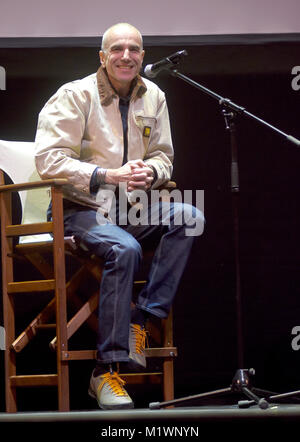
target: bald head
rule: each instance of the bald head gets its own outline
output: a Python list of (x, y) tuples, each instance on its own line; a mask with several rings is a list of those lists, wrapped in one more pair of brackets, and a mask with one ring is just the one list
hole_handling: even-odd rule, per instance
[(142, 36), (139, 30), (132, 25), (128, 23), (119, 23), (112, 26), (105, 31), (103, 35), (102, 40), (101, 50), (105, 52), (109, 47), (112, 40), (113, 39), (125, 33), (125, 34), (129, 31), (135, 34), (136, 34), (136, 36), (139, 41), (141, 49), (143, 48), (143, 41)]

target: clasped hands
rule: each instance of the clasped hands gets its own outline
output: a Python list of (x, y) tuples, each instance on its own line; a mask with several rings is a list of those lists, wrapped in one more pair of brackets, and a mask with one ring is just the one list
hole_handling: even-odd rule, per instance
[(121, 167), (116, 169), (107, 169), (106, 176), (106, 183), (111, 184), (117, 185), (121, 182), (127, 182), (127, 191), (130, 192), (137, 189), (146, 191), (150, 188), (154, 178), (154, 173), (153, 169), (146, 164), (143, 160), (137, 159), (139, 160), (131, 160), (126, 163)]

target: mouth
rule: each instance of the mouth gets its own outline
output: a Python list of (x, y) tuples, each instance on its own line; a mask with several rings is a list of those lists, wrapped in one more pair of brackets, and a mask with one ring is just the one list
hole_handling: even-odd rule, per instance
[(131, 70), (133, 67), (134, 66), (128, 65), (117, 65), (117, 68), (123, 70)]

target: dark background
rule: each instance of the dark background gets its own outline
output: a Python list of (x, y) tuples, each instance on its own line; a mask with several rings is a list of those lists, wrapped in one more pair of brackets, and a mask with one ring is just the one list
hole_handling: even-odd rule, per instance
[[(180, 189), (204, 190), (206, 226), (204, 234), (196, 239), (192, 254), (174, 304), (174, 337), (180, 353), (175, 362), (175, 396), (179, 397), (229, 386), (236, 369), (254, 367), (256, 371), (255, 386), (275, 391), (287, 391), (300, 389), (300, 353), (291, 349), (292, 327), (300, 325), (299, 226), (300, 217), (299, 193), (300, 148), (287, 142), (284, 138), (252, 120), (242, 116), (237, 117), (237, 130), (240, 182), (240, 248), (241, 290), (243, 309), (243, 337), (246, 367), (238, 367), (236, 326), (233, 224), (230, 167), (231, 158), (230, 143), (218, 102), (179, 79), (164, 73), (153, 80), (165, 91), (168, 100), (175, 150), (174, 179)], [(292, 68), (300, 64), (300, 35), (280, 36), (249, 36), (145, 38), (145, 64), (152, 63), (178, 50), (186, 49), (189, 55), (184, 58), (179, 71), (219, 94), (230, 99), (288, 134), (300, 138), (299, 112), (300, 92), (292, 89)], [(98, 39), (5, 39), (0, 42), (0, 65), (6, 69), (7, 79), (6, 91), (0, 91), (0, 138), (6, 140), (34, 141), (38, 113), (45, 102), (63, 83), (93, 73), (98, 67)], [(71, 405), (73, 409), (96, 408), (86, 395), (91, 367), (91, 362), (75, 362), (71, 367)], [(20, 391), (19, 410), (35, 409), (44, 410), (56, 408), (54, 391), (41, 389)], [(34, 371), (39, 363), (50, 368), (52, 364), (34, 343), (24, 354), (23, 361), (29, 362), (29, 371)], [(146, 394), (147, 389), (136, 393), (138, 406), (147, 406), (150, 400), (162, 400), (160, 390), (155, 388)], [(24, 298), (21, 311), (21, 321), (31, 315), (30, 300)], [(0, 411), (4, 411), (4, 386), (1, 374)], [(3, 371), (3, 352), (0, 352), (0, 370)]]

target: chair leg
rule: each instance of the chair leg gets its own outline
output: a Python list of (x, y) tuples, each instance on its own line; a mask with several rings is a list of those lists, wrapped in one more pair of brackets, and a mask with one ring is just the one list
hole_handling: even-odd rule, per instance
[(6, 412), (12, 413), (17, 411), (17, 405), (16, 388), (11, 381), (11, 377), (16, 376), (16, 356), (11, 347), (12, 342), (14, 341), (15, 335), (14, 301), (13, 294), (9, 294), (7, 290), (7, 285), (10, 280), (12, 280), (12, 266), (7, 256), (4, 266), (4, 271), (2, 276), (3, 280), (3, 313), (4, 319), (5, 341), (5, 386), (6, 408)]
[[(173, 357), (169, 358), (166, 358), (163, 363), (163, 379), (164, 399), (165, 401), (174, 400), (174, 361)], [(173, 347), (173, 313), (172, 308), (167, 319), (163, 320), (163, 337), (164, 335), (163, 346), (166, 347)]]
[(13, 281), (13, 260), (11, 256), (13, 247), (12, 240), (6, 236), (5, 227), (7, 224), (11, 224), (11, 217), (12, 213), (11, 206), (11, 200), (10, 195), (1, 193), (0, 197), (1, 225), (2, 258), (2, 286), (4, 326), (5, 334), (5, 385), (6, 411), (11, 413), (17, 411), (16, 389), (11, 382), (11, 377), (16, 375), (16, 358), (14, 352), (10, 349), (15, 336), (15, 327), (14, 304), (13, 294), (8, 294), (8, 284)]
[[(11, 344), (14, 338), (14, 314), (13, 309), (11, 305), (12, 300), (6, 299), (8, 300), (3, 300), (4, 306), (3, 310), (4, 315), (5, 343), (5, 386), (6, 408), (6, 412), (11, 413), (17, 412), (17, 405), (16, 388), (11, 381), (11, 377), (16, 376), (16, 356), (14, 352), (11, 348)], [(9, 297), (9, 295), (3, 293), (3, 297)]]
[(67, 336), (67, 311), (66, 288), (65, 261), (64, 238), (63, 216), (62, 193), (60, 189), (53, 187), (52, 190), (52, 200), (53, 220), (57, 220), (53, 224), (53, 244), (54, 266), (54, 275), (56, 283), (55, 291), (56, 307), (57, 341), (57, 360), (58, 382), (58, 405), (59, 411), (69, 411), (70, 407), (69, 396), (69, 372), (68, 361), (64, 360), (64, 353), (68, 351)]
[(164, 401), (169, 401), (174, 399), (174, 375), (173, 358), (167, 358), (163, 363), (163, 383)]

